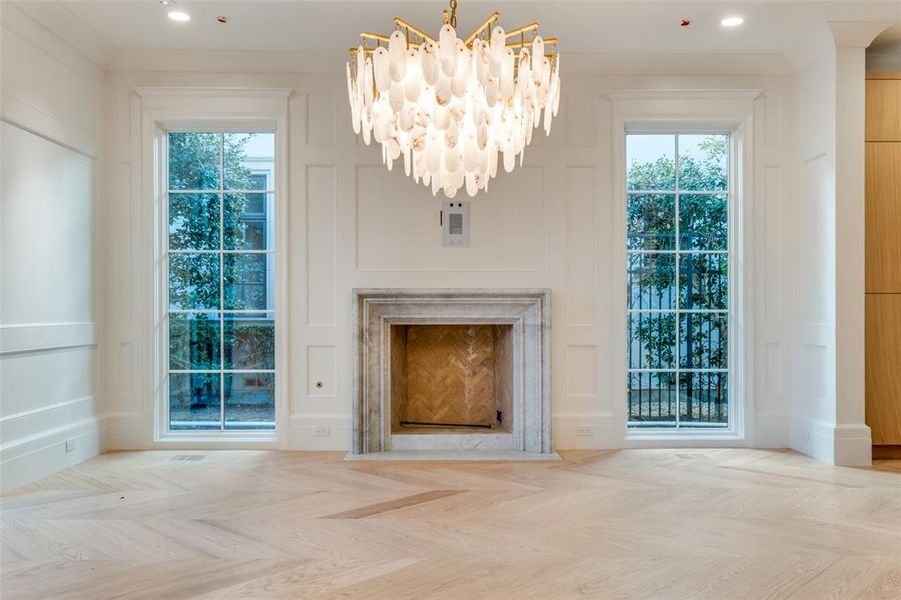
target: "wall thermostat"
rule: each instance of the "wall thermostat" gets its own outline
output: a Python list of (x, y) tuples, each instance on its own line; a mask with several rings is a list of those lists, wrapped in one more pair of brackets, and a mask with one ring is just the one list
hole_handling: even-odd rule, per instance
[(440, 221), (442, 228), (442, 238), (443, 246), (448, 247), (470, 247), (470, 202), (444, 202), (440, 215)]

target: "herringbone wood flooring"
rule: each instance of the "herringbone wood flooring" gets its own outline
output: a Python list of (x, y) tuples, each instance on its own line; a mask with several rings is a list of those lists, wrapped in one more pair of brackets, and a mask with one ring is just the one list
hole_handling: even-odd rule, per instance
[(199, 460), (172, 460), (185, 452), (109, 453), (2, 498), (2, 595), (3, 599), (99, 598), (296, 598), (457, 599), (482, 598), (707, 598), (711, 599), (824, 598), (901, 599), (901, 475), (897, 460), (881, 462), (878, 469), (834, 468), (789, 451), (731, 450), (648, 450), (566, 452), (563, 463), (343, 463), (339, 453), (205, 452)]

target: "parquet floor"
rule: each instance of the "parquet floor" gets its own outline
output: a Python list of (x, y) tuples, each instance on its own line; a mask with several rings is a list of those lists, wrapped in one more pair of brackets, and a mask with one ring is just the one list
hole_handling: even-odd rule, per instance
[[(343, 463), (339, 453), (244, 452), (141, 452), (108, 454), (2, 497), (2, 595), (4, 599), (100, 598), (218, 599), (222, 598), (509, 599), (601, 598), (709, 599), (826, 598), (901, 599), (901, 461), (882, 461), (873, 469), (834, 468), (789, 451), (730, 450), (647, 450), (567, 452), (563, 463)], [(185, 461), (185, 453), (202, 457)]]

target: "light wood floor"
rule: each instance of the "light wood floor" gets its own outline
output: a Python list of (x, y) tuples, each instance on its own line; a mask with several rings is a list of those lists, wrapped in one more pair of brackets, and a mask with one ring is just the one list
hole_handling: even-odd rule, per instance
[(834, 468), (788, 451), (728, 450), (632, 450), (611, 452), (568, 452), (563, 463), (343, 463), (339, 453), (237, 452), (142, 452), (107, 454), (2, 498), (2, 598), (98, 598), (264, 598), (507, 599), (604, 598), (713, 599), (824, 598), (901, 599), (901, 461), (882, 461), (873, 469)]

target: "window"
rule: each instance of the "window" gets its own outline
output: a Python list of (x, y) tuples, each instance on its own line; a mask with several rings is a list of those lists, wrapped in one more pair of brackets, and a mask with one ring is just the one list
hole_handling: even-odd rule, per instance
[(629, 428), (664, 428), (671, 429), (728, 428), (733, 411), (729, 393), (730, 265), (730, 135), (725, 133), (693, 134), (630, 134), (626, 136), (627, 329), (628, 363), (627, 388), (627, 411)]
[(165, 277), (168, 291), (168, 405), (168, 431), (274, 430), (275, 426), (275, 398), (274, 181), (274, 133), (226, 133), (189, 131), (167, 133), (166, 207), (168, 227)]

